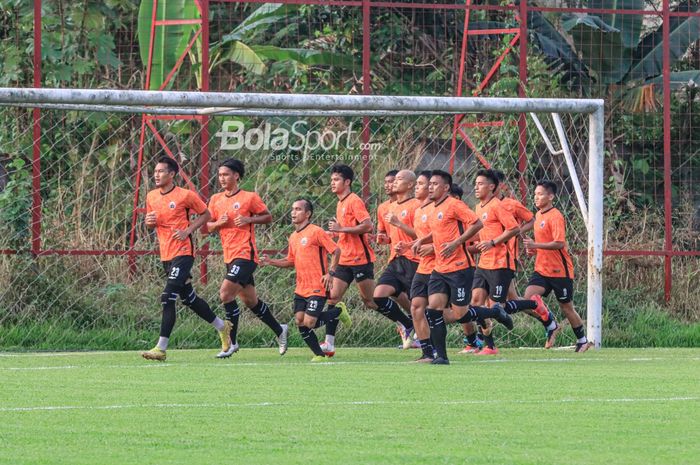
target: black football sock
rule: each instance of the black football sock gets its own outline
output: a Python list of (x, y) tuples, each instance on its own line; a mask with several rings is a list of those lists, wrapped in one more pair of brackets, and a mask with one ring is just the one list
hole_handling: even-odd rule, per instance
[(505, 303), (504, 308), (508, 314), (516, 313), (520, 311), (527, 310), (535, 310), (537, 307), (537, 303), (532, 300), (510, 300)]
[(577, 342), (586, 342), (587, 340), (584, 329), (583, 325), (582, 325), (575, 328), (572, 328), (575, 335), (577, 339)]
[(422, 339), (420, 341), (419, 340), (422, 352), (422, 357), (425, 358), (433, 358), (433, 347), (431, 343), (430, 339)]
[(313, 330), (305, 326), (299, 326), (299, 331), (302, 337), (313, 353), (318, 356), (324, 356), (324, 353), (320, 346), (319, 342), (316, 335)]
[(277, 336), (280, 336), (282, 333), (282, 328), (280, 324), (276, 319), (270, 310), (267, 304), (260, 299), (259, 298), (258, 302), (251, 310), (258, 318), (274, 331)]
[[(331, 320), (325, 321), (326, 327), (326, 336), (335, 336), (339, 322), (337, 318)], [(329, 305), (327, 312), (336, 312), (340, 313), (340, 309), (334, 305)]]
[(231, 302), (225, 303), (224, 306), (226, 317), (226, 319), (232, 323), (230, 334), (231, 342), (234, 346), (237, 342), (237, 334), (239, 322), (240, 314), (240, 309), (236, 300), (234, 300)]
[(413, 329), (413, 323), (411, 317), (404, 313), (396, 303), (391, 299), (387, 297), (373, 299), (378, 307), (377, 311), (392, 321), (400, 323), (409, 331)]
[(342, 310), (334, 306), (333, 307), (329, 307), (327, 311), (321, 313), (317, 319), (316, 323), (315, 328), (318, 328), (333, 321), (337, 321), (338, 317)]
[(431, 340), (438, 357), (445, 359), (447, 359), (446, 344), (447, 328), (443, 317), (443, 313), (434, 309), (426, 308), (426, 314), (430, 314), (430, 320), (432, 323), (430, 327)]

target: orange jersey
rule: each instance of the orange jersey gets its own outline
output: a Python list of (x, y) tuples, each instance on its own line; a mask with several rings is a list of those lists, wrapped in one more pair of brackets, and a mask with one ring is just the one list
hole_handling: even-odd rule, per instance
[(147, 213), (156, 212), (156, 231), (159, 243), (161, 261), (169, 261), (178, 256), (193, 256), (195, 251), (191, 235), (186, 241), (177, 240), (173, 235), (176, 230), (186, 230), (190, 224), (190, 213), (203, 214), (208, 207), (195, 192), (175, 186), (166, 194), (161, 193), (158, 188), (147, 193), (146, 206)]
[(433, 211), (429, 218), (429, 226), (432, 233), (435, 250), (435, 271), (441, 273), (448, 273), (474, 266), (474, 262), (467, 249), (465, 244), (460, 245), (451, 256), (444, 258), (440, 255), (442, 245), (455, 240), (461, 236), (467, 228), (478, 221), (478, 217), (465, 203), (460, 200), (448, 196), (439, 203), (434, 204)]
[[(400, 202), (391, 202), (387, 213), (391, 212), (398, 218), (400, 222), (412, 228), (414, 227), (414, 216), (416, 211), (420, 206), (420, 201), (414, 198), (410, 198)], [(411, 243), (415, 240), (400, 228), (389, 223), (385, 223), (391, 240), (389, 262), (397, 256), (394, 246), (400, 242)], [(412, 261), (419, 262), (420, 258), (414, 255), (410, 247), (401, 255)]]
[(384, 218), (388, 212), (391, 204), (392, 204), (392, 200), (387, 200), (378, 205), (377, 210), (377, 225), (376, 229), (378, 233), (387, 233), (387, 226), (384, 220)]
[[(341, 256), (339, 264), (349, 266), (362, 265), (374, 262), (375, 258), (374, 252), (370, 246), (367, 238), (367, 234), (338, 233), (339, 238), (338, 245), (341, 249)], [(336, 219), (341, 227), (353, 227), (370, 218), (370, 216), (363, 201), (355, 193), (350, 193), (342, 199), (338, 201), (336, 211)]]
[[(429, 235), (431, 231), (429, 221), (434, 208), (434, 203), (431, 202), (426, 205), (421, 206), (416, 210), (414, 218), (414, 228), (418, 238), (420, 239)], [(431, 253), (431, 255), (420, 257), (420, 261), (419, 266), (416, 272), (422, 274), (429, 274), (433, 271), (435, 264), (435, 255)]]
[[(513, 215), (519, 225), (526, 223), (533, 219), (534, 216), (531, 211), (520, 202), (514, 198), (506, 197), (501, 200), (501, 205)], [(518, 242), (518, 236), (516, 235), (508, 241), (509, 251), (516, 261), (519, 257)]]
[(295, 293), (303, 297), (318, 296), (326, 296), (326, 291), (321, 281), (322, 276), (326, 274), (328, 269), (327, 255), (335, 252), (337, 245), (325, 232), (322, 228), (312, 224), (307, 224), (304, 228), (291, 234), (288, 240), (288, 249), (287, 260), (293, 263), (296, 271), (296, 284)]
[[(502, 202), (498, 198), (494, 197), (484, 205), (478, 204), (476, 209), (476, 213), (478, 217), (482, 222), (484, 226), (479, 233), (480, 241), (490, 241), (501, 235), (504, 231), (518, 227), (518, 223), (510, 212), (502, 206)], [(515, 270), (515, 259), (507, 244), (501, 243), (480, 254), (478, 267), (482, 269), (508, 269)]]
[(257, 193), (239, 190), (234, 194), (230, 196), (225, 192), (215, 194), (210, 198), (209, 206), (212, 216), (212, 221), (217, 221), (224, 213), (228, 214), (228, 221), (218, 230), (223, 249), (224, 262), (229, 263), (236, 259), (244, 259), (259, 262), (255, 240), (254, 224), (249, 224), (239, 227), (234, 224), (234, 219), (239, 216), (248, 217), (261, 214), (267, 211), (266, 206)]
[[(573, 262), (566, 246), (562, 249), (554, 250), (536, 249), (535, 271), (543, 276), (550, 277), (565, 277), (573, 279), (574, 275)], [(566, 242), (565, 234), (566, 230), (565, 219), (559, 210), (554, 207), (544, 212), (540, 211), (535, 215), (534, 235), (534, 239), (536, 243), (561, 242)]]

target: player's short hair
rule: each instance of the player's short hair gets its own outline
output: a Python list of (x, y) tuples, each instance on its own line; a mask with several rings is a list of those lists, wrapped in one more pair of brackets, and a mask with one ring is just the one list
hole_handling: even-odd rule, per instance
[(421, 176), (425, 177), (429, 180), (431, 177), (433, 173), (433, 171), (429, 170), (423, 170), (417, 174), (417, 177), (421, 177)]
[(389, 177), (390, 176), (394, 177), (398, 174), (399, 170), (395, 169), (391, 169), (393, 170), (389, 170), (386, 174), (385, 177)]
[(161, 164), (165, 164), (168, 166), (168, 170), (176, 174), (179, 172), (179, 166), (177, 162), (172, 158), (166, 155), (160, 157), (157, 161), (158, 164), (163, 163)]
[(494, 191), (495, 191), (496, 186), (497, 188), (499, 184), (499, 180), (494, 170), (490, 169), (483, 169), (481, 170), (480, 170), (476, 173), (476, 177), (485, 177), (491, 181), (494, 185), (495, 186)]
[(496, 176), (497, 180), (498, 180), (499, 184), (505, 182), (505, 174), (503, 171), (493, 169), (495, 170), (492, 170)]
[(234, 159), (228, 159), (221, 163), (220, 167), (225, 167), (239, 174), (240, 179), (243, 179), (245, 172), (244, 164), (240, 160)]
[(351, 167), (347, 165), (343, 164), (336, 164), (331, 167), (331, 174), (340, 174), (344, 180), (350, 180), (351, 184), (354, 179), (354, 173)]
[(304, 202), (304, 210), (311, 213), (310, 217), (312, 217), (314, 212), (314, 208), (313, 204), (310, 199), (303, 197), (299, 197), (301, 198), (297, 198), (294, 202), (300, 202), (298, 201)]
[(547, 190), (547, 191), (553, 195), (557, 195), (558, 187), (556, 183), (550, 180), (546, 179), (538, 180), (536, 186), (540, 186)]
[(455, 196), (459, 199), (461, 200), (464, 194), (464, 190), (456, 183), (452, 183), (450, 189), (450, 195)]
[(433, 170), (431, 174), (431, 178), (432, 177), (436, 176), (442, 178), (445, 183), (451, 186), (452, 184), (452, 177), (448, 172), (441, 170)]

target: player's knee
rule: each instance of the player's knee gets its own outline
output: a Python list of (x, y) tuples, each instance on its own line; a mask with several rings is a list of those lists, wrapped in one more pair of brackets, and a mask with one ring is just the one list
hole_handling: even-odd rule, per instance
[(370, 297), (362, 297), (363, 304), (367, 307), (373, 309), (377, 309), (378, 307), (376, 303), (375, 302), (374, 298)]
[(172, 303), (174, 305), (179, 295), (182, 287), (174, 284), (168, 283), (163, 291), (161, 295), (161, 304), (164, 306)]
[(179, 295), (184, 305), (189, 306), (193, 304), (197, 300), (197, 295), (191, 283), (188, 283), (180, 290)]
[(317, 318), (307, 314), (305, 314), (303, 320), (303, 325), (309, 328), (313, 328), (316, 326)]
[(414, 319), (417, 318), (423, 317), (425, 314), (425, 309), (422, 305), (411, 304), (411, 309), (410, 307), (411, 314)]
[(295, 315), (295, 324), (300, 328), (305, 325), (304, 324), (305, 316), (304, 312), (296, 312)]
[(246, 296), (241, 296), (241, 299), (244, 305), (248, 308), (252, 310), (258, 303), (259, 299)]
[(379, 309), (383, 309), (384, 308), (389, 304), (389, 300), (391, 300), (387, 297), (373, 297), (372, 301)]

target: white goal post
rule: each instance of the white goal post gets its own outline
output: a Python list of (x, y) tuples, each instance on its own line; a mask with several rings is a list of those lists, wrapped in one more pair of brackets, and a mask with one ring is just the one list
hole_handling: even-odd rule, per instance
[[(577, 190), (578, 203), (584, 217), (587, 233), (587, 335), (597, 348), (601, 347), (602, 335), (603, 202), (604, 188), (604, 101), (596, 99), (489, 98), (402, 96), (283, 94), (113, 90), (65, 89), (0, 88), (0, 106), (89, 111), (180, 115), (241, 116), (249, 115), (270, 116), (342, 116), (453, 115), (475, 113), (526, 114), (552, 114), (562, 149), (568, 163), (570, 156), (559, 114), (570, 113), (588, 116), (588, 205), (586, 206), (579, 186)], [(552, 151), (551, 142), (542, 134)]]

